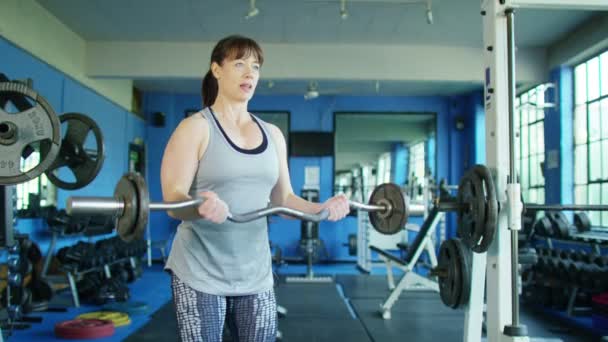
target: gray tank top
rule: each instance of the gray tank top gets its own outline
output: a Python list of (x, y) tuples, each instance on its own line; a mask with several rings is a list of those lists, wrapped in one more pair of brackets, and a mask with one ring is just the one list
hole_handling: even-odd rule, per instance
[[(248, 223), (235, 223), (228, 220), (221, 224), (217, 224), (204, 220), (182, 221), (177, 230), (165, 269), (170, 270), (185, 283), (196, 290), (210, 294), (227, 296), (257, 294), (271, 289), (273, 285), (271, 258), (266, 219), (262, 218)], [(278, 179), (278, 160), (276, 150), (266, 127), (266, 123), (252, 115), (253, 119), (262, 131), (263, 141), (257, 148), (249, 150), (242, 149), (235, 145), (225, 133), (209, 107), (194, 115), (203, 115), (209, 123), (209, 140), (207, 148), (199, 163), (197, 171), (189, 192), (192, 197), (202, 191), (214, 191), (229, 207), (231, 213), (237, 214), (256, 210), (267, 206), (270, 199), (270, 193)]]

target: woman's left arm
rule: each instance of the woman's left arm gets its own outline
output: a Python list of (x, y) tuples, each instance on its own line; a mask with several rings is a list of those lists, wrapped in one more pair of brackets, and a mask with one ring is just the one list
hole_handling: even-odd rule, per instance
[(328, 220), (333, 221), (340, 220), (348, 214), (350, 210), (348, 200), (343, 194), (332, 197), (323, 203), (318, 203), (310, 202), (294, 194), (291, 183), (289, 174), (285, 140), (282, 133), (279, 128), (271, 124), (267, 124), (268, 129), (275, 146), (278, 158), (279, 168), (279, 176), (277, 182), (272, 190), (270, 199), (273, 206), (282, 206), (301, 211), (306, 213), (315, 214), (324, 209), (329, 209), (330, 213)]

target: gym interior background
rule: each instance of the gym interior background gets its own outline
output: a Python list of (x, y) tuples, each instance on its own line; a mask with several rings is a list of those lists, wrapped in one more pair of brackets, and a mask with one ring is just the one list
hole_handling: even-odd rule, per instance
[[(427, 215), (433, 198), (456, 196), (458, 184), (469, 168), (486, 162), (482, 22), (478, 0), (311, 1), (139, 1), (7, 0), (0, 2), (0, 70), (8, 79), (25, 82), (49, 103), (56, 114), (81, 113), (93, 120), (103, 135), (104, 162), (92, 182), (74, 191), (55, 186), (44, 174), (31, 181), (14, 185), (2, 211), (14, 213), (15, 221), (3, 222), (5, 231), (12, 228), (23, 249), (34, 243), (42, 253), (20, 269), (31, 293), (13, 292), (23, 309), (20, 315), (6, 309), (9, 267), (11, 250), (3, 248), (4, 275), (2, 300), (4, 337), (13, 340), (56, 340), (56, 324), (102, 308), (129, 311), (129, 325), (122, 315), (110, 340), (176, 340), (168, 276), (161, 269), (178, 222), (162, 212), (150, 212), (145, 238), (124, 254), (109, 221), (81, 223), (59, 213), (70, 196), (112, 196), (117, 183), (127, 171), (143, 174), (152, 201), (161, 201), (160, 162), (168, 138), (180, 120), (201, 108), (200, 85), (213, 44), (222, 37), (236, 32), (256, 39), (265, 51), (266, 60), (259, 84), (248, 110), (281, 127), (288, 143), (290, 176), (295, 193), (323, 201), (337, 192), (346, 192), (353, 201), (366, 202), (377, 185), (392, 181), (414, 202), (425, 205)], [(442, 242), (457, 235), (457, 214), (447, 212), (430, 236), (435, 251), (417, 258), (412, 269), (387, 272), (382, 252), (367, 248), (373, 245), (401, 261), (414, 245), (425, 215), (410, 217), (406, 229), (389, 236), (377, 233), (359, 212), (337, 223), (320, 222), (317, 226), (272, 215), (269, 227), (277, 281), (281, 336), (286, 341), (320, 341), (340, 339), (368, 341), (462, 339), (463, 312), (446, 308), (435, 291), (400, 288), (389, 319), (378, 311), (390, 291), (386, 273), (427, 275)], [(519, 133), (516, 156), (524, 203), (608, 204), (608, 44), (608, 12), (577, 10), (524, 9), (516, 12), (517, 78), (516, 126)], [(522, 265), (522, 318), (532, 336), (567, 341), (598, 340), (608, 333), (608, 312), (602, 304), (608, 270), (604, 256), (608, 238), (608, 210), (576, 215), (577, 223), (589, 217), (590, 225), (576, 224), (572, 210), (562, 216), (537, 212), (524, 220), (525, 248), (535, 253), (532, 264)], [(85, 243), (110, 246), (112, 257), (82, 265), (88, 252)], [(92, 130), (84, 142), (85, 150), (99, 158), (100, 149)], [(34, 293), (41, 282), (54, 288), (43, 295)], [(65, 168), (56, 174), (69, 182), (76, 178)], [(42, 156), (35, 151), (27, 160), (35, 165)], [(40, 271), (50, 252), (47, 274)], [(75, 274), (75, 284), (70, 286), (66, 273)], [(5, 110), (16, 110), (10, 100)]]

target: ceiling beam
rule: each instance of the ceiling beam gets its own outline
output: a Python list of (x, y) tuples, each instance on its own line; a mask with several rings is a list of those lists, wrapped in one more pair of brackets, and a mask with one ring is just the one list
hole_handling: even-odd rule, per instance
[[(262, 70), (262, 76), (266, 79), (285, 80), (289, 79), (368, 80), (413, 81), (447, 81), (480, 83), (483, 79), (483, 51), (477, 47), (465, 47), (430, 45), (384, 45), (272, 44), (261, 44), (265, 52), (265, 64)], [(86, 67), (87, 75), (91, 77), (139, 79), (155, 78), (178, 79), (199, 79), (207, 70), (213, 43), (139, 42), (98, 42), (87, 42)], [(518, 80), (525, 82), (540, 82), (544, 80), (546, 53), (544, 49), (518, 49), (517, 70)]]

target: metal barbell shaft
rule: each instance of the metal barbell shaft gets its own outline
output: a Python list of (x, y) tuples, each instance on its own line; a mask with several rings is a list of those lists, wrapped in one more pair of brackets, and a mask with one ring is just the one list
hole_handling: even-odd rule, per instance
[[(604, 205), (596, 204), (598, 205), (586, 204), (544, 204), (524, 203), (523, 205), (524, 209), (534, 210), (557, 211), (608, 211), (608, 205)], [(464, 210), (468, 210), (469, 208), (468, 204), (462, 205), (455, 202), (438, 202), (437, 207), (439, 211), (457, 211), (461, 208)]]
[(568, 204), (564, 205), (560, 204), (549, 205), (543, 204), (524, 204), (524, 209), (542, 210), (551, 211), (558, 211), (562, 210), (575, 211), (608, 211), (608, 205), (602, 205), (582, 204), (576, 205), (578, 204)]
[(360, 202), (349, 201), (349, 206), (352, 208), (365, 211), (384, 211), (388, 209), (384, 206), (380, 205), (367, 204), (359, 203)]
[[(121, 216), (124, 208), (124, 202), (116, 198), (102, 197), (69, 197), (66, 203), (66, 212), (70, 215), (94, 215), (117, 216)], [(329, 211), (325, 210), (315, 214), (310, 214), (289, 208), (283, 207), (269, 207), (246, 213), (240, 214), (229, 214), (228, 220), (235, 222), (247, 222), (273, 214), (283, 214), (308, 221), (317, 222), (327, 219), (329, 215)], [(153, 202), (149, 204), (148, 210), (153, 211), (163, 211), (181, 209), (191, 207), (195, 207), (203, 203), (205, 199), (201, 198), (174, 202)], [(354, 208), (366, 211), (383, 211), (387, 210), (386, 206), (365, 204), (349, 201), (349, 205)]]
[(229, 215), (227, 220), (240, 223), (252, 221), (256, 219), (262, 218), (274, 214), (283, 214), (297, 218), (307, 221), (315, 222), (319, 222), (328, 218), (329, 216), (329, 211), (326, 209), (316, 214), (310, 214), (289, 208), (283, 207), (270, 207), (268, 208), (260, 209), (255, 211), (242, 214), (234, 215)]

